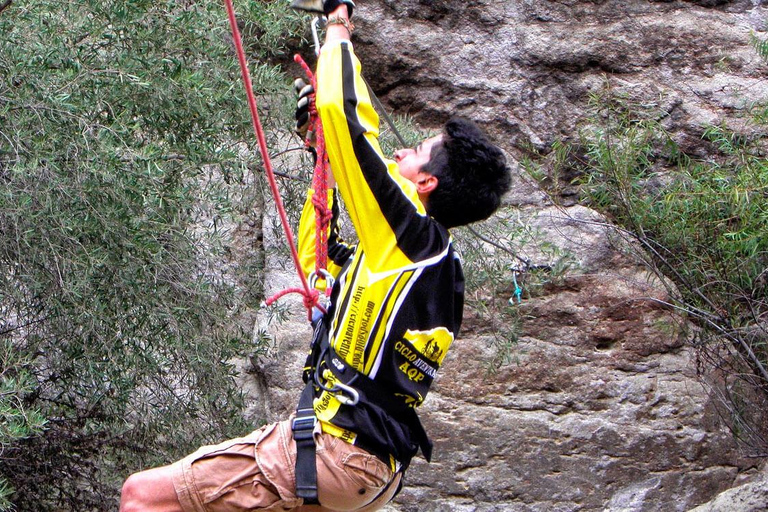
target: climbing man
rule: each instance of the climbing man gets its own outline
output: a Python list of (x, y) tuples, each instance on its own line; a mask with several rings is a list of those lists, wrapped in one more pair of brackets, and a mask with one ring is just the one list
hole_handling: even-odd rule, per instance
[[(303, 374), (306, 385), (296, 414), (286, 420), (260, 428), (244, 437), (202, 448), (176, 463), (130, 475), (124, 485), (120, 511), (216, 511), (279, 510), (374, 511), (384, 506), (399, 490), (403, 473), (420, 448), (428, 461), (433, 447), (415, 411), (423, 401), (462, 321), (464, 277), (448, 228), (488, 218), (497, 208), (511, 181), (504, 155), (471, 121), (450, 119), (439, 136), (429, 138), (414, 148), (397, 150), (393, 160), (384, 157), (378, 143), (378, 121), (350, 41), (354, 3), (350, 0), (326, 0), (321, 4), (327, 19), (325, 42), (318, 61), (316, 104), (322, 125), (333, 177), (328, 178), (333, 212), (338, 213), (337, 193), (342, 199), (360, 241), (352, 247), (340, 242), (333, 218), (328, 240), (329, 270), (336, 275), (326, 314), (315, 318), (312, 351)], [(304, 268), (311, 271), (314, 216), (311, 197), (307, 199), (300, 225), (300, 248)]]

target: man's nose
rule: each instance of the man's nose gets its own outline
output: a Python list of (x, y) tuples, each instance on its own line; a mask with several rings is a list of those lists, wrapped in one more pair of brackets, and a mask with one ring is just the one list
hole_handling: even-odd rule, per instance
[(405, 158), (409, 153), (413, 151), (412, 149), (398, 149), (394, 154), (395, 161), (398, 162)]

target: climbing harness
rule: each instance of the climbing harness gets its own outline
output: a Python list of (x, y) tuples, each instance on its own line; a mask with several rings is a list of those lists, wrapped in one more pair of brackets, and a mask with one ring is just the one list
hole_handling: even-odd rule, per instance
[[(263, 129), (259, 118), (254, 94), (232, 0), (224, 0), (248, 102), (254, 131), (257, 137), (270, 187), (296, 270), (302, 283), (302, 287), (285, 290), (267, 300), (268, 305), (288, 293), (296, 292), (303, 295), (308, 314), (309, 320), (313, 321), (313, 311), (320, 310), (315, 321), (316, 326), (321, 325), (325, 308), (319, 304), (319, 292), (314, 286), (310, 287), (310, 281), (314, 282), (318, 279), (326, 279), (326, 289), (329, 294), (333, 283), (328, 282), (330, 275), (323, 269), (327, 258), (327, 226), (331, 218), (327, 206), (327, 158), (322, 140), (322, 126), (317, 117), (314, 99), (310, 101), (311, 116), (316, 119), (310, 123), (318, 139), (318, 151), (313, 184), (315, 195), (313, 199), (317, 219), (318, 239), (316, 254), (316, 272), (308, 279), (303, 273), (293, 236), (279, 192), (267, 148)], [(296, 469), (297, 481), (296, 497), (302, 498), (306, 504), (318, 504), (318, 498), (315, 445), (313, 433), (317, 422), (313, 406), (313, 378), (307, 384), (301, 395), (292, 427), (293, 434), (297, 447)], [(314, 77), (306, 64), (298, 58), (301, 65), (316, 88)]]
[[(318, 421), (313, 406), (314, 393), (317, 388), (331, 394), (344, 406), (355, 407), (361, 402), (361, 392), (353, 384), (359, 387), (367, 382), (367, 377), (351, 368), (335, 355), (328, 341), (323, 314), (315, 310), (312, 321), (315, 328), (309, 356), (306, 363), (303, 378), (305, 385), (300, 397), (292, 427), (297, 449), (295, 469), (296, 477), (296, 495), (304, 500), (305, 504), (319, 504), (317, 486), (316, 451), (314, 432)], [(322, 124), (316, 109), (314, 93), (309, 96), (310, 120), (307, 133), (307, 146), (311, 148), (310, 139), (315, 138), (316, 162), (313, 180), (313, 203), (316, 221), (316, 269), (310, 277), (310, 285), (316, 289), (316, 279), (326, 279), (326, 294), (330, 294), (333, 278), (327, 270), (327, 244), (328, 228), (332, 215), (327, 206), (327, 176), (329, 169)], [(419, 444), (428, 455), (431, 451), (431, 444), (411, 408), (410, 422), (419, 433)], [(300, 56), (296, 55), (293, 59), (302, 67), (314, 90), (318, 91), (314, 75)], [(320, 44), (317, 29), (321, 17), (315, 16), (311, 24), (316, 56), (320, 54)], [(382, 112), (401, 143), (406, 145), (393, 123), (376, 98), (376, 105)], [(379, 458), (387, 459), (390, 454), (378, 453)], [(371, 97), (376, 97), (366, 82)], [(376, 453), (375, 447), (369, 447), (369, 452)], [(398, 481), (398, 486), (402, 485), (402, 476)], [(326, 385), (325, 380), (330, 380), (332, 384)], [(360, 406), (368, 406), (369, 401)], [(372, 389), (369, 394), (374, 395)]]

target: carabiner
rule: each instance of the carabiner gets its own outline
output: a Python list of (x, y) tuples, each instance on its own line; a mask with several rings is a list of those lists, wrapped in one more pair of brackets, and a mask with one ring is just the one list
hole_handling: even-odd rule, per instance
[(311, 287), (315, 288), (318, 280), (321, 279), (325, 280), (327, 290), (333, 287), (335, 280), (334, 276), (326, 269), (319, 269), (318, 271), (314, 271), (308, 275), (308, 281)]
[[(359, 401), (359, 395), (358, 391), (351, 387), (341, 383), (337, 382), (332, 386), (331, 391), (339, 402), (345, 405), (352, 406), (356, 405)], [(346, 394), (350, 396), (345, 396), (342, 392)]]
[[(331, 386), (324, 385), (320, 372), (321, 363), (330, 347), (326, 347), (325, 349), (321, 350), (313, 371), (312, 376), (313, 381), (316, 386), (325, 391), (334, 395), (341, 404), (352, 406), (356, 405), (359, 401), (359, 392), (349, 385), (340, 382), (336, 382)], [(356, 380), (357, 376), (354, 376), (349, 382), (350, 385)], [(332, 371), (326, 367), (325, 371), (332, 375)]]
[(319, 37), (318, 32), (318, 26), (321, 20), (321, 16), (318, 15), (313, 18), (313, 20), (311, 24), (311, 28), (316, 56), (319, 56), (321, 46)]

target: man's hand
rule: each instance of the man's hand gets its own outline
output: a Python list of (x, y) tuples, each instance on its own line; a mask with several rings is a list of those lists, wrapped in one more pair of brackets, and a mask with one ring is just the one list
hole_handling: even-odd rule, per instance
[(296, 132), (302, 139), (306, 139), (308, 129), (310, 121), (310, 113), (309, 109), (311, 96), (315, 91), (311, 84), (308, 84), (299, 78), (294, 81), (294, 88), (298, 96), (297, 106), (295, 112), (296, 128)]
[(293, 0), (291, 6), (292, 8), (315, 13), (321, 13), (327, 15), (334, 11), (340, 4), (346, 4), (348, 9), (350, 19), (355, 5), (352, 0)]

